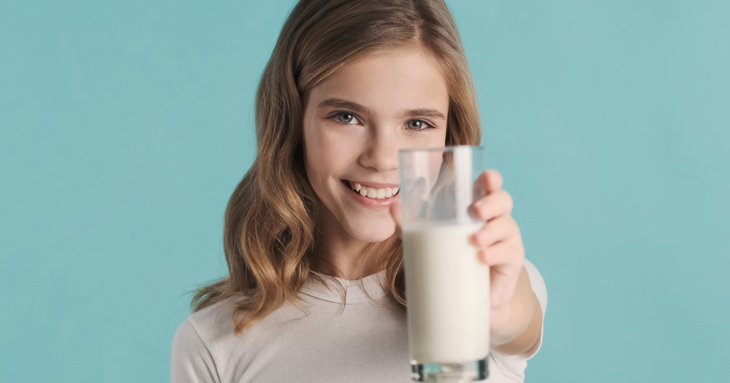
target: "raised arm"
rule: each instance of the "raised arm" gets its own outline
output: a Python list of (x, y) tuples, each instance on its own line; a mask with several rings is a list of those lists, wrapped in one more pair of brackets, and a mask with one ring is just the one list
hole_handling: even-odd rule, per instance
[(513, 204), (511, 196), (502, 189), (502, 177), (496, 170), (490, 170), (483, 173), (477, 181), (478, 186), (484, 187), (487, 195), (474, 203), (473, 209), (476, 216), (487, 221), (486, 225), (471, 238), (480, 249), (479, 254), (480, 260), (490, 266), (491, 310), (490, 326), (491, 334), (491, 345), (494, 350), (502, 354), (512, 355), (521, 354), (532, 350), (539, 340), (542, 332), (542, 319), (543, 311), (539, 300), (532, 288), (528, 272), (523, 265), (524, 257), (524, 249), (518, 225), (511, 215)]

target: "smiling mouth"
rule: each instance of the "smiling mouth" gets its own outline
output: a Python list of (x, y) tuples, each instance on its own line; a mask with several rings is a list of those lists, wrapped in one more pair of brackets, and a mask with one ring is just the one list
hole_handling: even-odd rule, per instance
[(341, 181), (354, 192), (359, 193), (361, 196), (372, 199), (386, 199), (394, 197), (398, 195), (399, 189), (397, 186), (393, 188), (390, 187), (386, 188), (379, 188), (367, 187), (357, 183), (346, 180)]

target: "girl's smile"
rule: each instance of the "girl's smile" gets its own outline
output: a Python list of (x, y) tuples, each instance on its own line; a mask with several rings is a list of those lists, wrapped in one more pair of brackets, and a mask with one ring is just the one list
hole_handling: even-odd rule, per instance
[(389, 208), (391, 204), (399, 200), (399, 196), (398, 194), (399, 188), (397, 184), (390, 184), (362, 182), (343, 180), (342, 182), (344, 186), (353, 192), (352, 197), (358, 202), (367, 207), (375, 209)]

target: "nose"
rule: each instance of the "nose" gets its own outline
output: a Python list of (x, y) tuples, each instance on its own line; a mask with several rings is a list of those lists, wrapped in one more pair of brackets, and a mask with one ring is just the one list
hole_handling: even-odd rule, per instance
[(362, 166), (380, 172), (394, 171), (398, 169), (398, 151), (399, 147), (397, 135), (376, 129), (368, 138), (365, 148), (359, 158), (359, 161)]

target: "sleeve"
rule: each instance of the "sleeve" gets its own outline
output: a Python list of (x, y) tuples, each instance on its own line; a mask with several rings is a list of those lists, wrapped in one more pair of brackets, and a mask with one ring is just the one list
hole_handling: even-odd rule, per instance
[(523, 264), (528, 274), (532, 289), (538, 299), (542, 313), (542, 323), (540, 336), (534, 346), (529, 350), (520, 356), (522, 359), (527, 360), (534, 356), (539, 350), (542, 344), (544, 329), (544, 321), (547, 305), (547, 301), (548, 299), (546, 286), (544, 280), (536, 267), (531, 262), (526, 259), (525, 258)]
[(171, 370), (171, 383), (220, 383), (220, 381), (214, 359), (207, 346), (189, 318), (180, 325), (175, 334), (172, 345)]

